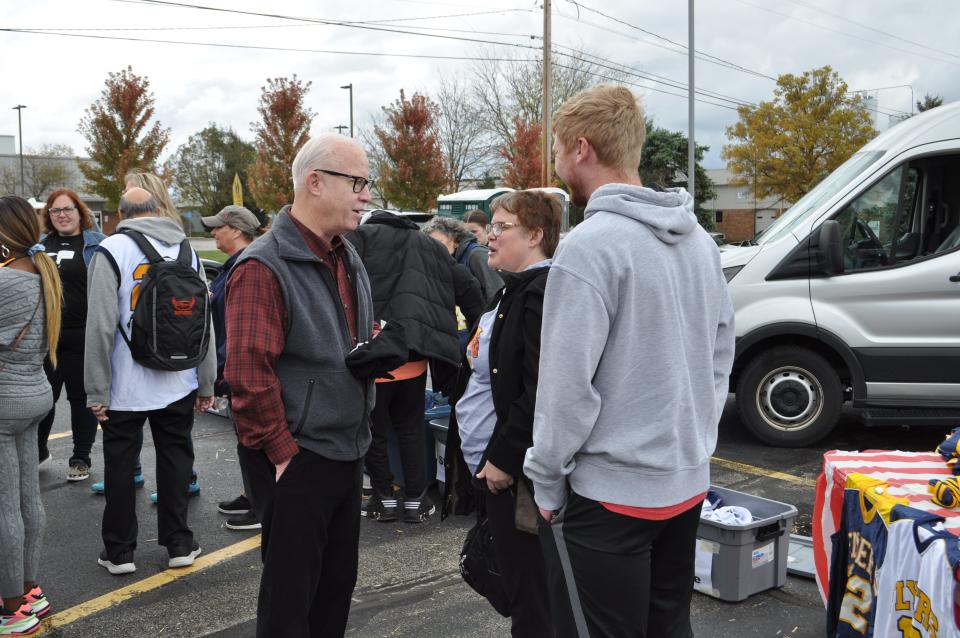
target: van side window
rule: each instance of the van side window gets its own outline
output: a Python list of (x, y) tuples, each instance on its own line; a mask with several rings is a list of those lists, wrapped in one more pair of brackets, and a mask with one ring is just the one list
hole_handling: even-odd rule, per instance
[(922, 158), (897, 167), (877, 181), (841, 211), (835, 218), (840, 224), (845, 272), (852, 272), (898, 266), (920, 259), (928, 258), (960, 247), (960, 189), (955, 184), (960, 165), (960, 155), (947, 155)]

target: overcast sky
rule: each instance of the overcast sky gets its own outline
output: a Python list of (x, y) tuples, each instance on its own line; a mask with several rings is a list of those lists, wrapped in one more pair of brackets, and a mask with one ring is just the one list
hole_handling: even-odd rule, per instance
[[(111, 0), (33, 0), (0, 3), (0, 27), (86, 35), (292, 48), (302, 51), (260, 50), (0, 32), (0, 72), (6, 104), (0, 104), (0, 134), (17, 134), (17, 112), (9, 108), (22, 102), (25, 147), (62, 142), (83, 155), (86, 143), (76, 130), (85, 108), (97, 98), (107, 74), (129, 66), (152, 82), (159, 120), (173, 131), (165, 156), (210, 122), (230, 127), (249, 140), (261, 86), (268, 77), (297, 75), (314, 83), (308, 101), (316, 113), (314, 134), (349, 122), (348, 93), (339, 86), (353, 83), (356, 126), (367, 126), (379, 108), (398, 97), (399, 90), (432, 92), (439, 74), (468, 75), (472, 61), (404, 58), (397, 54), (475, 57), (511, 53), (535, 57), (542, 54), (502, 43), (541, 47), (542, 4), (533, 0), (453, 1), (377, 0), (331, 3), (278, 0), (191, 0), (198, 5), (286, 16), (279, 18)], [(960, 25), (954, 1), (828, 0), (699, 0), (696, 12), (696, 50), (746, 70), (698, 60), (696, 88), (752, 103), (771, 98), (774, 82), (750, 72), (771, 76), (831, 64), (854, 90), (909, 84), (916, 100), (926, 93), (940, 94), (947, 101), (960, 100)], [(553, 39), (556, 53), (573, 46), (617, 64), (686, 84), (687, 59), (672, 42), (687, 44), (687, 4), (676, 0), (589, 0), (578, 7), (568, 0), (554, 0)], [(687, 131), (686, 99), (651, 90), (655, 88), (680, 94), (686, 91), (630, 76), (656, 123), (670, 129)], [(737, 113), (729, 108), (697, 102), (696, 137), (711, 147), (707, 167), (723, 166), (718, 154)], [(352, 21), (395, 20), (389, 28), (431, 27), (415, 35), (297, 22), (289, 17)], [(879, 109), (888, 112), (912, 110), (910, 87), (879, 91)], [(494, 45), (436, 37), (426, 33), (500, 42)], [(386, 54), (373, 56), (310, 52), (320, 50)]]

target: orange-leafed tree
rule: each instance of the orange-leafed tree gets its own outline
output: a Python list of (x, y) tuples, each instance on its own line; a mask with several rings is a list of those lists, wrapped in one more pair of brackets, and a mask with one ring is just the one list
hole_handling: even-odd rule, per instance
[(124, 187), (124, 177), (130, 170), (137, 169), (155, 172), (157, 159), (169, 141), (171, 129), (162, 127), (160, 121), (151, 121), (155, 114), (155, 99), (148, 78), (136, 75), (130, 66), (118, 72), (109, 73), (100, 97), (88, 108), (79, 123), (78, 130), (90, 145), (85, 149), (93, 162), (78, 164), (86, 180), (85, 189), (106, 198), (106, 210), (115, 210)]
[(303, 82), (294, 74), (292, 78), (281, 77), (268, 79), (266, 86), (262, 87), (258, 112), (262, 120), (250, 124), (255, 136), (256, 159), (250, 169), (248, 187), (258, 205), (267, 211), (276, 211), (293, 200), (294, 189), (290, 168), (297, 153), (309, 139), (309, 131), (315, 113), (304, 104), (312, 82)]
[(504, 172), (503, 179), (507, 186), (518, 189), (523, 189), (541, 186), (541, 125), (537, 122), (531, 122), (519, 117), (514, 117), (513, 121), (514, 129), (513, 137), (509, 144), (501, 146), (500, 154), (507, 162)]
[(377, 168), (380, 189), (384, 197), (392, 204), (400, 208), (426, 211), (435, 207), (437, 198), (448, 183), (449, 176), (439, 139), (437, 126), (439, 107), (425, 96), (417, 93), (408, 99), (402, 89), (399, 99), (382, 109), (387, 117), (384, 125), (375, 127), (374, 133), (382, 149), (380, 164)]

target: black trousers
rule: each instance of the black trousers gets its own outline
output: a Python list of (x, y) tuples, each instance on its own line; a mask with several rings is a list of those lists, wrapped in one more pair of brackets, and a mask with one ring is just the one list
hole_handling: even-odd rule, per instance
[(693, 636), (689, 618), (695, 567), (695, 542), (700, 510), (699, 504), (674, 518), (661, 521), (643, 520), (610, 512), (597, 502), (571, 492), (568, 502), (555, 523), (549, 524), (540, 519), (540, 538), (547, 567), (551, 607), (557, 636), (594, 637), (642, 637), (687, 638)]
[(494, 548), (510, 605), (511, 635), (515, 637), (554, 637), (548, 598), (546, 570), (538, 536), (517, 530), (515, 524), (516, 495), (512, 489), (499, 492), (496, 496), (488, 490), (482, 489), (488, 519)]
[(419, 497), (426, 487), (426, 477), (424, 409), (424, 395), (426, 383), (426, 373), (412, 379), (377, 384), (376, 403), (371, 415), (372, 442), (364, 460), (367, 473), (375, 490), (384, 495), (390, 495), (394, 478), (390, 469), (388, 453), (388, 432), (391, 426), (396, 433), (404, 476), (405, 495), (409, 498)]
[[(59, 400), (63, 387), (66, 386), (67, 397), (70, 404), (73, 445), (73, 452), (70, 461), (80, 460), (90, 466), (91, 462), (90, 453), (96, 437), (97, 421), (91, 410), (86, 405), (86, 395), (84, 385), (84, 372), (85, 332), (82, 328), (62, 328), (57, 351), (58, 365), (55, 370), (47, 358), (44, 362), (44, 370), (53, 391), (54, 405)], [(48, 456), (48, 440), (54, 421), (56, 409), (55, 405), (40, 423), (38, 430), (38, 444), (40, 457)]]
[(303, 449), (292, 459), (278, 482), (275, 478), (275, 467), (262, 451), (241, 448), (249, 485), (248, 497), (262, 526), (261, 556), (264, 564), (257, 607), (257, 637), (316, 638), (339, 637), (344, 635), (357, 576), (362, 475), (361, 461), (334, 461)]
[(102, 537), (109, 559), (126, 558), (136, 548), (138, 527), (135, 509), (134, 469), (142, 441), (142, 428), (145, 421), (149, 420), (155, 448), (158, 492), (157, 514), (158, 518), (158, 542), (170, 552), (192, 548), (193, 534), (187, 523), (188, 501), (187, 489), (190, 482), (194, 456), (191, 438), (196, 391), (162, 409), (144, 412), (108, 411), (108, 420), (102, 423), (105, 476), (105, 506), (102, 525)]

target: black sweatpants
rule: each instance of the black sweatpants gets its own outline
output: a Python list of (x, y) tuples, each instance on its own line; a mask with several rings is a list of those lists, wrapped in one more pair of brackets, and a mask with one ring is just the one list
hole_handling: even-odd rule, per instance
[(693, 636), (689, 617), (694, 578), (696, 533), (701, 509), (699, 504), (672, 519), (657, 521), (639, 519), (611, 512), (597, 502), (571, 492), (567, 505), (554, 523), (539, 522), (540, 538), (547, 567), (551, 607), (557, 637), (640, 637), (687, 638)]
[(275, 478), (275, 467), (262, 451), (241, 447), (249, 484), (249, 498), (262, 527), (261, 555), (264, 565), (261, 579), (257, 610), (257, 637), (322, 638), (344, 636), (352, 595), (357, 579), (362, 473), (361, 461), (334, 461), (303, 449), (293, 458), (278, 482)]
[(136, 547), (138, 528), (135, 507), (134, 470), (142, 441), (142, 426), (149, 419), (155, 449), (158, 492), (157, 512), (158, 520), (158, 543), (168, 548), (170, 554), (181, 554), (192, 549), (193, 535), (187, 523), (188, 499), (187, 491), (190, 480), (194, 457), (191, 435), (196, 395), (195, 391), (164, 408), (143, 412), (133, 412), (108, 410), (108, 420), (102, 423), (105, 476), (105, 506), (102, 525), (102, 538), (109, 557), (113, 563), (128, 557)]
[(388, 453), (388, 430), (392, 427), (396, 433), (404, 477), (405, 495), (409, 498), (419, 497), (426, 487), (426, 475), (424, 409), (424, 395), (426, 383), (426, 373), (411, 379), (376, 384), (376, 403), (371, 415), (372, 422), (371, 426), (372, 440), (364, 461), (372, 485), (377, 492), (384, 495), (390, 495), (394, 476), (390, 469)]
[[(70, 461), (80, 460), (91, 466), (90, 453), (96, 437), (97, 421), (90, 408), (86, 406), (86, 395), (84, 385), (85, 328), (62, 328), (57, 349), (58, 366), (54, 369), (47, 357), (44, 362), (44, 370), (53, 391), (54, 405), (59, 400), (63, 387), (66, 386), (67, 397), (70, 404), (73, 451)], [(47, 444), (54, 421), (56, 407), (54, 406), (38, 426), (38, 444), (40, 457), (46, 457), (49, 453)]]
[(515, 637), (554, 637), (548, 599), (546, 570), (538, 536), (530, 533), (517, 530), (515, 524), (516, 497), (513, 488), (495, 494), (486, 489), (482, 490), (495, 552), (510, 606), (511, 635)]

